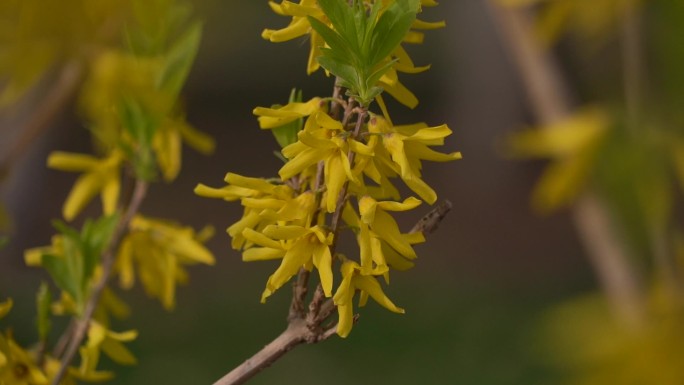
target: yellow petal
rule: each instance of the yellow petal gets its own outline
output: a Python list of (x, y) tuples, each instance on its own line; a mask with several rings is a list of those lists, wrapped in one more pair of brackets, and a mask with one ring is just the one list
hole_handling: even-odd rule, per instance
[(263, 234), (274, 239), (285, 240), (295, 239), (301, 237), (309, 231), (305, 228), (300, 226), (288, 225), (279, 226), (275, 225), (269, 225), (263, 229)]
[(415, 208), (419, 206), (422, 202), (418, 199), (414, 197), (408, 197), (403, 202), (385, 201), (378, 202), (378, 207), (388, 211), (407, 211)]
[(105, 215), (112, 215), (116, 210), (120, 192), (120, 180), (118, 170), (114, 171), (110, 171), (107, 176), (103, 186), (101, 196), (103, 207), (103, 211)]
[(242, 261), (247, 262), (279, 259), (283, 258), (285, 254), (285, 250), (281, 248), (277, 249), (265, 247), (253, 247), (246, 250), (242, 252)]
[(282, 42), (286, 41), (291, 40), (304, 35), (308, 32), (311, 27), (307, 19), (305, 18), (298, 18), (297, 20), (293, 20), (293, 22), (285, 28), (278, 30), (265, 29), (262, 33), (262, 37), (273, 42)]
[(213, 153), (216, 145), (215, 141), (212, 137), (205, 133), (184, 122), (178, 124), (180, 133), (184, 141), (191, 147), (197, 151), (205, 155), (209, 155)]
[(2, 318), (8, 314), (11, 309), (13, 305), (13, 302), (11, 298), (10, 298), (5, 301), (0, 303), (0, 318)]
[(274, 249), (281, 249), (283, 248), (280, 242), (274, 240), (261, 233), (254, 230), (250, 228), (243, 229), (242, 235), (249, 241), (257, 245)]
[(66, 220), (70, 221), (74, 219), (102, 188), (103, 181), (102, 176), (96, 173), (88, 173), (79, 177), (72, 189), (63, 207), (63, 215)]
[(353, 279), (353, 285), (367, 293), (379, 304), (389, 310), (396, 313), (405, 313), (404, 309), (397, 307), (384, 293), (377, 279), (371, 276), (356, 275)]
[(332, 257), (328, 245), (319, 245), (313, 249), (313, 262), (318, 270), (322, 288), (327, 298), (332, 296), (333, 277), (332, 268)]
[(48, 167), (62, 171), (81, 172), (93, 170), (99, 166), (100, 160), (95, 157), (88, 155), (73, 153), (61, 152), (57, 151), (51, 153), (48, 158), (47, 163)]
[(359, 210), (361, 218), (364, 222), (368, 224), (373, 223), (376, 211), (377, 203), (374, 199), (369, 196), (363, 196), (359, 201)]
[(338, 322), (336, 332), (341, 338), (346, 338), (350, 333), (352, 329), (353, 325), (353, 307), (350, 300), (349, 303), (344, 305), (337, 305), (338, 315)]
[(408, 187), (429, 204), (433, 204), (436, 202), (437, 198), (436, 192), (426, 183), (419, 177), (410, 173), (409, 178), (402, 178)]

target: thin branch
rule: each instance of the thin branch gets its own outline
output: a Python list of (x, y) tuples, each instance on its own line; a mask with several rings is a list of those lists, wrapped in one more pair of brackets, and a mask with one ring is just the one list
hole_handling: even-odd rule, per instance
[(71, 334), (71, 338), (64, 355), (61, 360), (61, 365), (55, 377), (53, 378), (52, 385), (58, 385), (66, 373), (68, 367), (73, 359), (85, 336), (102, 294), (110, 278), (115, 260), (115, 253), (123, 237), (126, 233), (131, 220), (138, 211), (142, 202), (146, 195), (148, 186), (147, 182), (140, 180), (136, 180), (134, 191), (129, 204), (123, 216), (119, 222), (115, 230), (111, 240), (107, 248), (102, 255), (102, 273), (99, 279), (94, 286), (90, 297), (85, 307), (82, 317), (76, 321), (75, 328)]
[(40, 102), (38, 106), (18, 129), (20, 135), (8, 150), (5, 156), (0, 159), (0, 176), (7, 174), (11, 168), (11, 164), (24, 154), (28, 147), (48, 129), (56, 116), (68, 102), (72, 99), (83, 76), (84, 68), (83, 64), (79, 61), (74, 60), (63, 65), (59, 71), (54, 86), (53, 84)]
[[(574, 223), (583, 243), (590, 261), (616, 314), (628, 327), (639, 328), (645, 321), (645, 301), (640, 276), (631, 264), (627, 253), (616, 232), (608, 212), (593, 192), (589, 191), (578, 198), (572, 208)], [(549, 53), (540, 48), (531, 31), (531, 21), (528, 14), (523, 11), (503, 8), (489, 0), (487, 4), (496, 24), (500, 29), (500, 35), (516, 63), (538, 121), (543, 125), (547, 126), (568, 117), (573, 109), (569, 99), (568, 85), (564, 83), (557, 64)]]
[(214, 383), (214, 385), (236, 385), (243, 384), (262, 370), (268, 367), (296, 346), (304, 342), (307, 336), (310, 332), (305, 323), (300, 319), (294, 319), (289, 322), (287, 329), (274, 340), (253, 356)]

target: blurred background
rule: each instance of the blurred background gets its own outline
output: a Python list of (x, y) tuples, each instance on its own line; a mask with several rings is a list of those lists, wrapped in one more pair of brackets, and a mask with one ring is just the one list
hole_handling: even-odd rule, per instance
[[(679, 313), (681, 246), (681, 183), (684, 179), (681, 114), (684, 48), (681, 42), (682, 6), (668, 1), (595, 0), (501, 1), (445, 1), (419, 16), (428, 21), (446, 20), (447, 28), (427, 32), (425, 43), (408, 48), (417, 65), (432, 64), (430, 72), (401, 77), (421, 102), (414, 110), (389, 102), (394, 123), (424, 121), (432, 126), (446, 123), (454, 132), (442, 152), (462, 151), (463, 161), (425, 165), (425, 180), (454, 208), (427, 243), (416, 248), (420, 259), (412, 271), (395, 273), (386, 292), (407, 314), (395, 315), (372, 303), (359, 310), (361, 318), (349, 337), (296, 348), (249, 383), (359, 384), (681, 384), (684, 343)], [(264, 28), (283, 28), (289, 20), (272, 13), (266, 1), (198, 1), (193, 2), (194, 15), (205, 24), (200, 48), (182, 97), (190, 124), (216, 138), (217, 152), (208, 157), (184, 148), (182, 172), (173, 183), (154, 183), (142, 208), (143, 214), (174, 219), (197, 228), (211, 223), (218, 231), (208, 245), (218, 260), (214, 267), (190, 267), (190, 283), (177, 291), (177, 309), (169, 313), (139, 287), (119, 294), (134, 308), (131, 318), (114, 324), (120, 330), (135, 328), (141, 335), (130, 345), (140, 364), (130, 367), (111, 366), (118, 373), (111, 384), (210, 384), (278, 335), (285, 326), (290, 290), (281, 290), (262, 306), (258, 299), (274, 263), (242, 263), (223, 230), (242, 215), (239, 205), (201, 198), (192, 193), (197, 183), (219, 186), (226, 172), (265, 177), (274, 175), (281, 161), (270, 154), (278, 147), (270, 132), (259, 130), (252, 108), (286, 102), (292, 86), (303, 89), (304, 98), (330, 94), (333, 82), (320, 71), (308, 77), (305, 71), (309, 45), (304, 39), (275, 45), (259, 37)], [(45, 168), (47, 154), (55, 150), (92, 153), (91, 136), (78, 116), (73, 94), (27, 145), (20, 145), (23, 127), (60, 78), (53, 68), (26, 95), (0, 112), (0, 156), (22, 150), (5, 165), (0, 196), (11, 220), (7, 245), (0, 250), (0, 298), (13, 297), (16, 306), (0, 325), (12, 329), (16, 340), (26, 345), (35, 339), (34, 293), (46, 273), (24, 266), (23, 250), (47, 244), (54, 231), (49, 221), (61, 217), (61, 206), (77, 176)], [(402, 228), (410, 228), (421, 213), (400, 217)], [(100, 204), (91, 204), (86, 212), (96, 216)]]

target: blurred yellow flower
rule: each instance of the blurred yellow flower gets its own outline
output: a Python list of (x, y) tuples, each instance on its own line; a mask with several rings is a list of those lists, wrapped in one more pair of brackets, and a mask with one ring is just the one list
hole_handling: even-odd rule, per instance
[(5, 301), (0, 303), (0, 318), (2, 318), (8, 314), (12, 307), (13, 306), (13, 302), (11, 298), (9, 298)]
[(537, 209), (546, 212), (554, 210), (568, 203), (575, 198), (584, 186), (587, 178), (591, 171), (595, 161), (599, 147), (610, 127), (611, 121), (606, 112), (594, 107), (581, 110), (574, 115), (565, 120), (546, 127), (529, 130), (512, 136), (509, 141), (509, 148), (514, 156), (552, 158), (553, 162), (546, 168), (533, 193), (533, 203)]
[(66, 220), (72, 221), (98, 193), (101, 197), (104, 215), (111, 215), (116, 211), (120, 190), (120, 169), (124, 160), (122, 154), (118, 151), (112, 151), (107, 157), (100, 159), (89, 155), (61, 152), (52, 152), (47, 161), (48, 167), (63, 171), (84, 173), (76, 181), (63, 207), (63, 215)]
[(21, 348), (13, 339), (11, 334), (6, 335), (0, 334), (0, 384), (7, 385), (39, 385), (48, 384), (48, 379), (38, 366), (36, 365), (34, 357), (28, 352)]
[(174, 223), (148, 218), (138, 215), (131, 221), (128, 234), (122, 242), (118, 252), (114, 270), (119, 276), (119, 282), (122, 288), (131, 288), (135, 281), (136, 272), (148, 295), (159, 298), (166, 309), (172, 309), (175, 305), (175, 297), (176, 283), (187, 283), (188, 275), (184, 266), (200, 263), (213, 265), (215, 261), (213, 255), (203, 244), (211, 234), (211, 230), (203, 231), (198, 234), (192, 229), (188, 227), (183, 227)]

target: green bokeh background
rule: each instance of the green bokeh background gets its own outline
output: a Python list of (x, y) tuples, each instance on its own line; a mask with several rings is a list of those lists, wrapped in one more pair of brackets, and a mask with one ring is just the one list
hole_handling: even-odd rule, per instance
[[(438, 8), (425, 10), (425, 20), (446, 20), (448, 28), (428, 32), (425, 45), (409, 48), (417, 65), (432, 63), (431, 72), (401, 78), (422, 102), (413, 112), (392, 103), (389, 108), (396, 123), (410, 123), (421, 120), (433, 125), (447, 123), (455, 133), (447, 140), (446, 151), (461, 150), (465, 159), (454, 163), (426, 165), (425, 178), (443, 198), (453, 202), (454, 209), (428, 243), (418, 247), (419, 261), (414, 271), (394, 274), (386, 293), (408, 312), (404, 315), (393, 314), (370, 302), (348, 339), (334, 338), (320, 345), (300, 346), (254, 379), (252, 384), (474, 384), (478, 385), (553, 384), (560, 378), (551, 369), (536, 334), (540, 315), (556, 302), (597, 288), (566, 212), (543, 218), (529, 211), (529, 193), (542, 163), (515, 163), (503, 157), (496, 143), (529, 120), (523, 89), (481, 0), (443, 1)], [(138, 288), (121, 294), (135, 309), (132, 318), (115, 324), (115, 330), (138, 329), (141, 336), (130, 345), (140, 361), (138, 366), (127, 368), (112, 366), (118, 374), (111, 384), (209, 384), (266, 344), (284, 329), (290, 291), (283, 289), (263, 306), (258, 300), (267, 278), (275, 267), (272, 263), (243, 264), (222, 230), (240, 217), (240, 205), (196, 197), (191, 191), (198, 182), (219, 186), (226, 171), (258, 176), (274, 175), (280, 161), (270, 154), (277, 146), (269, 132), (259, 130), (251, 109), (285, 102), (291, 88), (297, 85), (307, 97), (330, 94), (333, 81), (320, 73), (309, 76), (304, 72), (309, 42), (301, 40), (276, 45), (260, 39), (261, 29), (285, 26), (287, 20), (272, 14), (265, 1), (229, 1), (205, 0), (195, 2), (197, 16), (204, 20), (204, 39), (184, 96), (190, 122), (217, 138), (217, 154), (207, 158), (185, 150), (183, 172), (173, 185), (155, 184), (141, 210), (147, 215), (173, 218), (196, 227), (209, 223), (217, 227), (217, 236), (208, 244), (218, 259), (215, 267), (191, 267), (191, 285), (179, 288), (176, 311), (166, 312)], [(0, 193), (15, 221), (11, 244), (0, 252), (0, 298), (13, 297), (17, 306), (0, 326), (12, 325), (16, 339), (25, 344), (34, 340), (33, 294), (46, 274), (23, 266), (23, 249), (47, 244), (52, 233), (49, 220), (60, 216), (60, 206), (76, 177), (45, 168), (46, 155), (53, 150), (89, 152), (89, 134), (71, 113), (64, 113), (49, 132), (22, 158)], [(401, 216), (401, 224), (407, 229), (421, 214)], [(98, 208), (93, 204), (88, 211), (95, 214)]]

